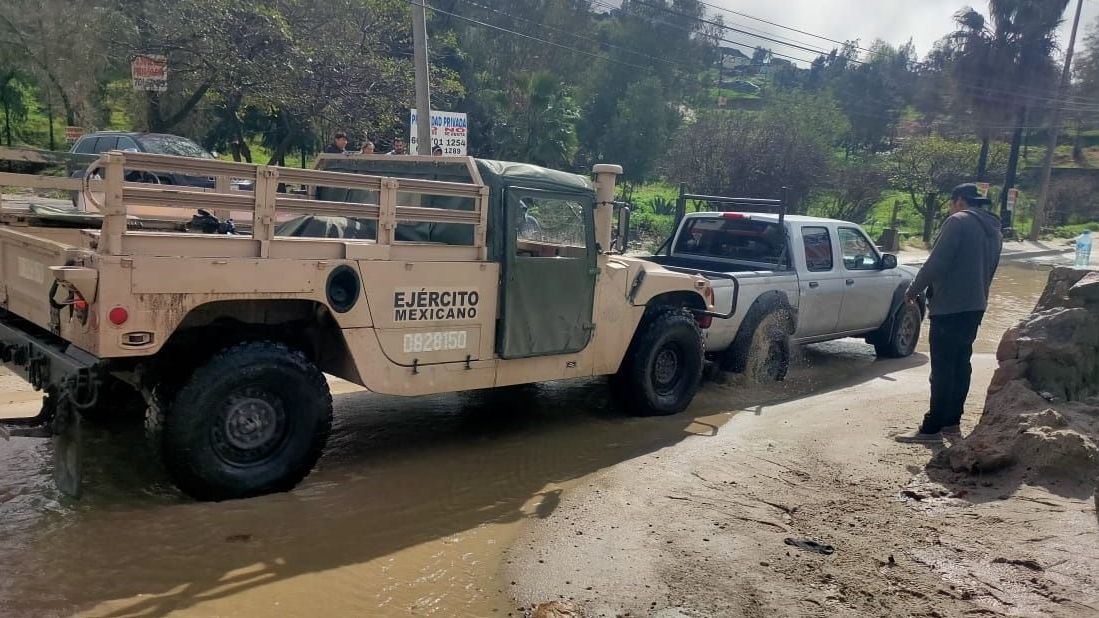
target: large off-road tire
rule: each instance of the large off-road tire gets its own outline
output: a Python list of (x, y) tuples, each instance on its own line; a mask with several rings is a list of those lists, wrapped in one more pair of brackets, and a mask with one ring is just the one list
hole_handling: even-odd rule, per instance
[(791, 361), (791, 349), (792, 319), (788, 310), (783, 308), (775, 308), (757, 319), (749, 337), (743, 339), (738, 338), (726, 353), (722, 363), (723, 369), (737, 373), (744, 373), (752, 380), (759, 383), (782, 382), (787, 375)]
[(904, 358), (914, 353), (919, 340), (922, 322), (922, 315), (918, 306), (912, 302), (906, 302), (899, 311), (887, 341), (874, 343), (877, 356), (884, 358)]
[(687, 408), (699, 388), (703, 367), (704, 344), (701, 332), (693, 316), (685, 310), (669, 308), (659, 310), (644, 320), (619, 371), (613, 378), (613, 386), (630, 413), (641, 416), (673, 415)]
[(160, 450), (166, 469), (182, 491), (199, 500), (221, 500), (249, 497), (292, 489), (310, 472), (323, 450), (331, 428), (332, 400), (327, 383), (320, 370), (301, 353), (282, 344), (264, 341), (238, 344), (219, 353), (197, 369), (167, 405), (160, 430)]

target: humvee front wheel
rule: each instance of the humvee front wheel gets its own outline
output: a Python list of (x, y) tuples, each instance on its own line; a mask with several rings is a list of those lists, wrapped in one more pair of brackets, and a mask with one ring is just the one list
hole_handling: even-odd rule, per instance
[(685, 410), (698, 390), (703, 369), (703, 340), (696, 322), (691, 314), (684, 310), (668, 309), (645, 320), (614, 380), (616, 390), (632, 414), (646, 416), (675, 414)]
[(302, 353), (272, 342), (248, 342), (222, 351), (196, 370), (167, 407), (160, 436), (161, 456), (170, 475), (184, 492), (199, 500), (221, 500), (249, 497), (291, 489), (309, 473), (324, 448), (331, 427), (332, 399), (324, 375)]

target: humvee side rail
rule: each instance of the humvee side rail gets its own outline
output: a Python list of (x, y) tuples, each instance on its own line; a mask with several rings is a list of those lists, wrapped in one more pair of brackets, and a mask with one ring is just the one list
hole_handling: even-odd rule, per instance
[[(171, 476), (182, 490), (199, 499), (229, 499), (287, 490), (307, 475), (324, 448), (331, 422), (331, 399), (324, 374), (336, 375), (380, 394), (419, 395), (606, 374), (629, 410), (638, 414), (670, 414), (684, 410), (697, 390), (703, 363), (702, 329), (717, 312), (708, 280), (616, 254), (612, 241), (614, 185), (619, 166), (598, 164), (590, 178), (523, 164), (469, 158), (320, 156), (316, 169), (307, 170), (112, 151), (93, 164), (103, 178), (84, 183), (82, 201), (102, 215), (98, 230), (0, 225), (0, 361), (48, 394), (36, 419), (0, 422), (14, 436), (54, 436), (57, 472), (68, 492), (78, 492), (80, 420), (111, 414), (136, 401), (147, 410), (147, 427)], [(252, 222), (245, 235), (128, 230), (127, 217), (152, 209), (188, 216), (196, 209)], [(135, 170), (144, 178), (170, 173), (214, 177), (215, 190), (126, 182)], [(41, 178), (0, 173), (0, 185), (45, 186)], [(236, 190), (232, 180), (251, 180), (254, 192)]]

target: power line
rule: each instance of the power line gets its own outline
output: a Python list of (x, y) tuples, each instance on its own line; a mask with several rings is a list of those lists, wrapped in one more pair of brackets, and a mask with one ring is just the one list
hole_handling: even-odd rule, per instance
[[(755, 37), (761, 40), (798, 49), (798, 51), (825, 56), (830, 54), (821, 49), (790, 43), (785, 43), (780, 41), (776, 38), (744, 31), (718, 21), (709, 20), (705, 18), (696, 18), (696, 16), (669, 8), (662, 4), (651, 4), (642, 0), (633, 0), (633, 3), (675, 15), (691, 20), (706, 24), (720, 27), (720, 29), (728, 31)], [(852, 58), (848, 58), (852, 62), (862, 64), (859, 60)]]
[[(470, 0), (458, 0), (475, 7), (502, 15), (514, 20), (534, 24), (541, 28), (565, 34), (587, 42), (592, 42), (592, 39), (561, 28), (550, 26), (535, 20), (514, 15), (494, 8), (479, 4)], [(608, 43), (598, 42), (599, 45), (637, 55), (654, 61), (687, 67), (691, 66), (684, 63), (673, 60), (658, 57), (630, 48)]]
[[(842, 46), (847, 45), (847, 42), (840, 41), (824, 36), (781, 24), (723, 7), (698, 0), (701, 5), (735, 15), (801, 34), (833, 43)], [(856, 46), (853, 47), (858, 50), (873, 54), (876, 53), (871, 50)]]
[[(684, 32), (691, 34), (696, 34), (695, 30), (682, 27), (659, 19), (642, 16), (634, 13), (623, 13), (632, 17), (653, 23), (659, 24)], [(729, 39), (718, 36), (714, 36), (715, 40), (751, 50), (755, 49), (760, 46)], [(815, 60), (798, 57), (778, 52), (770, 51), (771, 55), (809, 64), (812, 64)], [(621, 7), (615, 6), (599, 0), (592, 0), (592, 3), (612, 10), (620, 10)]]
[[(488, 23), (439, 9), (433, 6), (426, 5), (429, 10), (482, 27), (506, 33), (515, 36), (535, 41), (558, 48), (570, 51), (594, 58), (645, 71), (647, 67), (637, 65), (572, 47), (529, 35)], [(404, 0), (409, 4), (417, 4), (412, 0)]]

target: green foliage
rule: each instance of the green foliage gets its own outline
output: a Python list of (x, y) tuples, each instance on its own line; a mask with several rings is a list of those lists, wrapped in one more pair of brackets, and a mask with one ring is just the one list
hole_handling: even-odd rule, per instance
[[(980, 145), (975, 143), (950, 141), (937, 136), (933, 137), (910, 138), (888, 157), (887, 168), (891, 185), (908, 196), (912, 205), (924, 218), (923, 240), (930, 242), (935, 223), (940, 216), (950, 190), (956, 185), (972, 180), (972, 173), (979, 157)], [(1001, 146), (989, 154), (989, 171), (994, 177), (1002, 175), (1006, 169), (1006, 156)]]
[(850, 126), (834, 101), (824, 93), (791, 92), (775, 95), (769, 99), (769, 105), (761, 112), (706, 112), (680, 132), (669, 154), (669, 176), (687, 182), (692, 192), (761, 197), (779, 197), (784, 187), (788, 188), (791, 204), (797, 206), (826, 181), (833, 158), (833, 146)]
[(668, 215), (675, 215), (676, 201), (662, 196), (656, 196), (646, 203), (648, 211), (658, 215), (666, 216)]

